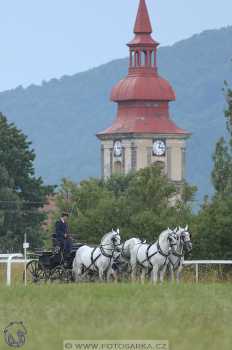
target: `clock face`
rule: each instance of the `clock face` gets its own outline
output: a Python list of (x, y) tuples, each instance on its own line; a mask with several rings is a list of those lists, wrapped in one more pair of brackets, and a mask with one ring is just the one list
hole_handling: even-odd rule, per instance
[(164, 140), (155, 140), (153, 144), (153, 155), (156, 156), (164, 156), (166, 152), (166, 144)]
[(122, 154), (122, 146), (121, 141), (116, 141), (114, 144), (114, 156), (116, 157), (120, 157)]

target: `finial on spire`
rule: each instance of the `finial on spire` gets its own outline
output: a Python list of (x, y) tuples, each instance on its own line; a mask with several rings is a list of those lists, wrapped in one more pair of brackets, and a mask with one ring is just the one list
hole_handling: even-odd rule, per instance
[(145, 0), (140, 0), (137, 16), (134, 29), (134, 33), (137, 34), (151, 34), (152, 32), (152, 28), (150, 20), (148, 11)]

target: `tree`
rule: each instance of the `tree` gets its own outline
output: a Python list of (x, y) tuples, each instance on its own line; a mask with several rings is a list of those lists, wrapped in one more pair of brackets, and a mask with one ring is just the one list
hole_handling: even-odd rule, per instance
[(42, 243), (42, 235), (41, 224), (46, 217), (40, 210), (46, 202), (47, 195), (53, 192), (52, 186), (44, 186), (41, 177), (36, 178), (33, 163), (35, 159), (35, 153), (31, 148), (31, 144), (25, 135), (12, 124), (8, 123), (6, 118), (0, 113), (0, 251), (18, 250), (21, 249), (24, 235), (27, 231), (28, 238), (32, 245), (32, 247)]
[(214, 162), (214, 168), (212, 174), (212, 179), (215, 190), (217, 195), (224, 196), (232, 193), (232, 90), (228, 88), (228, 84), (225, 84), (225, 95), (227, 104), (227, 108), (225, 111), (226, 124), (226, 128), (228, 135), (228, 141), (222, 138), (217, 142), (213, 158)]
[(162, 230), (166, 229), (169, 225), (174, 228), (177, 225), (188, 223), (192, 219), (192, 215), (190, 203), (193, 199), (194, 189), (186, 185), (186, 202), (176, 200), (174, 207), (172, 204), (173, 200), (178, 194), (178, 188), (164, 176), (162, 168), (158, 165), (155, 165), (127, 175), (116, 175), (104, 181), (96, 179), (92, 179), (76, 184), (70, 181), (64, 180), (57, 198), (57, 204), (59, 211), (54, 218), (58, 217), (61, 211), (67, 210), (72, 213), (70, 220), (70, 225), (72, 233), (77, 233), (77, 239), (87, 243), (98, 243), (103, 234), (110, 231), (113, 228), (120, 228), (123, 239), (136, 235), (146, 238), (150, 241), (154, 241)]
[(228, 133), (228, 139), (220, 138), (216, 145), (213, 157), (214, 163), (214, 167), (212, 173), (212, 181), (215, 189), (215, 193), (211, 200), (207, 198), (203, 204), (199, 213), (195, 220), (195, 229), (197, 233), (194, 247), (195, 257), (200, 258), (225, 259), (232, 259), (232, 240), (231, 236), (232, 220), (232, 136), (232, 92), (226, 84), (225, 88), (225, 92), (227, 107), (225, 111), (226, 125), (226, 129)]

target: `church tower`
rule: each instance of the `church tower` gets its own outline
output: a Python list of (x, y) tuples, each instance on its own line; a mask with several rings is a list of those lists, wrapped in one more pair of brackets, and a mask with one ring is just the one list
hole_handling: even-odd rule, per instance
[(97, 135), (101, 142), (101, 153), (102, 175), (105, 179), (115, 173), (126, 174), (131, 171), (135, 171), (148, 166), (156, 162), (162, 162), (164, 166), (165, 172), (170, 180), (180, 184), (183, 182), (185, 175), (185, 147), (186, 140), (190, 135), (188, 132), (176, 126), (174, 122), (170, 119), (169, 110), (169, 102), (176, 100), (175, 93), (170, 84), (158, 74), (157, 63), (157, 49), (159, 44), (151, 36), (152, 28), (145, 0), (140, 0), (137, 16), (134, 29), (134, 39), (128, 44), (130, 56), (129, 61), (129, 68), (127, 77), (117, 83), (113, 88), (110, 99), (118, 104), (117, 115), (112, 126)]

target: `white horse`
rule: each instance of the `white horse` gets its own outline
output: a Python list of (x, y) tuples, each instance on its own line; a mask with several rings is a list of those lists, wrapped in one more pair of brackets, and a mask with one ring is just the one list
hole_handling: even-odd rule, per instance
[(158, 280), (158, 276), (160, 276), (160, 282), (163, 282), (164, 276), (166, 270), (168, 259), (170, 253), (175, 251), (177, 244), (177, 238), (175, 232), (169, 229), (162, 232), (159, 237), (157, 242), (151, 245), (142, 243), (138, 245), (134, 245), (131, 252), (132, 280), (135, 280), (137, 267), (140, 266), (142, 269), (141, 282), (144, 282), (146, 272), (150, 272), (148, 271), (151, 270), (151, 281), (155, 284)]
[(121, 258), (128, 262), (130, 262), (131, 258), (131, 252), (133, 251), (134, 247), (139, 245), (143, 243), (142, 242), (140, 239), (134, 237), (130, 239), (129, 239), (123, 243), (121, 250)]
[(116, 231), (112, 230), (113, 231), (104, 235), (99, 246), (92, 248), (86, 245), (82, 246), (77, 250), (76, 255), (73, 262), (73, 273), (75, 281), (79, 280), (89, 272), (98, 272), (101, 282), (104, 278), (105, 274), (108, 282), (112, 271), (112, 265), (113, 259), (115, 252), (120, 249), (121, 240), (119, 230)]
[(134, 237), (127, 240), (122, 244), (120, 253), (116, 254), (115, 253), (114, 259), (112, 275), (115, 281), (117, 281), (119, 276), (123, 274), (130, 274), (130, 270), (131, 264), (130, 262), (131, 258), (131, 253), (135, 245), (143, 244), (142, 243), (141, 239), (135, 238)]
[(180, 280), (180, 276), (183, 269), (184, 257), (185, 253), (190, 253), (192, 249), (191, 235), (188, 230), (188, 226), (184, 227), (186, 228), (181, 228), (180, 226), (176, 234), (177, 236), (177, 247), (176, 251), (171, 253), (168, 258), (168, 268), (170, 272), (171, 276), (171, 280), (174, 281), (176, 276), (176, 281), (179, 282)]

